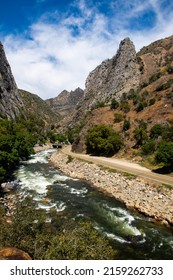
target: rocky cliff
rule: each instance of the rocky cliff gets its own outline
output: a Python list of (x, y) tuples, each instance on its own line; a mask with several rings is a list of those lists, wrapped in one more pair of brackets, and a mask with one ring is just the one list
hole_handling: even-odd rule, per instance
[(6, 116), (7, 118), (12, 119), (13, 119), (20, 114), (20, 112), (23, 107), (23, 103), (18, 92), (17, 86), (14, 79), (11, 69), (6, 57), (4, 49), (2, 43), (0, 43), (0, 117)]
[(118, 99), (122, 97), (123, 92), (128, 92), (132, 88), (137, 88), (139, 84), (140, 80), (140, 75), (139, 66), (134, 45), (130, 39), (127, 38), (120, 42), (119, 48), (116, 55), (112, 58), (104, 61), (90, 73), (86, 80), (85, 96), (84, 99), (83, 106), (89, 109), (98, 102), (102, 101), (109, 100), (114, 96)]
[(59, 114), (63, 117), (64, 117), (69, 114), (70, 114), (74, 111), (75, 107), (82, 98), (83, 98), (84, 92), (82, 89), (78, 88), (76, 90), (69, 92), (65, 90), (60, 93), (57, 97), (49, 99), (46, 100), (47, 103), (56, 114), (58, 113)]

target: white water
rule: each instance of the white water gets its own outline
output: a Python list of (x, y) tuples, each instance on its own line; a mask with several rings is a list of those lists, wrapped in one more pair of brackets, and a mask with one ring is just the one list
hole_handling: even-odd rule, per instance
[(96, 228), (110, 239), (122, 246), (120, 250), (125, 250), (125, 246), (129, 246), (133, 243), (126, 236), (138, 236), (141, 238), (136, 242), (142, 246), (148, 242), (150, 244), (145, 253), (151, 250), (152, 254), (156, 252), (156, 256), (159, 256), (158, 251), (159, 250), (163, 251), (166, 247), (169, 256), (171, 249), (173, 252), (173, 238), (168, 232), (164, 233), (162, 237), (157, 227), (148, 225), (146, 223), (149, 219), (135, 215), (112, 199), (112, 200), (100, 195), (85, 183), (83, 183), (79, 180), (75, 180), (63, 175), (53, 168), (48, 163), (48, 158), (51, 154), (53, 150), (48, 150), (32, 156), (27, 162), (23, 162), (16, 172), (16, 176), (20, 181), (18, 191), (24, 195), (31, 193), (34, 199), (38, 203), (38, 207), (48, 212), (49, 210), (54, 209), (58, 212), (64, 211), (65, 215), (71, 213), (73, 214), (72, 219), (81, 218), (90, 218), (94, 223)]

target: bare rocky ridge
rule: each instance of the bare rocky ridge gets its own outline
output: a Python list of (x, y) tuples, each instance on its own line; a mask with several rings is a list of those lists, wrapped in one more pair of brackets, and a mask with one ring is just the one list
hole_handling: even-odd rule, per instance
[(75, 107), (82, 98), (83, 98), (84, 92), (82, 89), (78, 88), (76, 90), (69, 92), (65, 90), (60, 93), (57, 97), (49, 99), (46, 100), (47, 104), (51, 107), (54, 112), (59, 114), (63, 117), (64, 117), (69, 114), (71, 114), (74, 110)]
[(90, 73), (86, 80), (86, 84), (85, 95), (83, 105), (89, 110), (95, 103), (109, 99), (115, 95), (118, 100), (124, 92), (128, 92), (132, 88), (137, 88), (139, 84), (140, 80), (140, 76), (139, 65), (137, 61), (136, 53), (134, 45), (130, 39), (126, 38), (121, 42), (118, 50), (116, 55), (112, 59), (108, 59), (104, 61)]
[(23, 107), (23, 103), (18, 92), (18, 89), (12, 73), (11, 68), (7, 60), (3, 46), (1, 42), (0, 43), (0, 117), (5, 116), (10, 119), (13, 119), (20, 114), (20, 111)]

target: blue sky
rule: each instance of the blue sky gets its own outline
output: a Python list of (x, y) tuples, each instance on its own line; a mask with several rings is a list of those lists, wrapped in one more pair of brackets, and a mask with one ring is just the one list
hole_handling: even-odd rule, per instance
[(117, 51), (120, 41), (129, 36), (134, 43), (137, 51), (142, 47), (158, 39), (164, 38), (173, 35), (173, 1), (167, 0), (103, 0), (25, 0), (6, 0), (1, 2), (0, 17), (0, 39), (4, 45), (7, 57), (10, 63), (18, 87), (37, 94), (44, 99), (56, 96), (64, 89), (73, 90), (79, 86), (84, 89), (87, 75), (99, 64), (104, 60), (113, 56)]

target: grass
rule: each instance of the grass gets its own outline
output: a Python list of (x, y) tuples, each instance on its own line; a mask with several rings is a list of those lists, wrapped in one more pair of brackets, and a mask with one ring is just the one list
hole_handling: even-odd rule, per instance
[(136, 175), (126, 172), (120, 171), (116, 169), (110, 168), (100, 165), (99, 166), (100, 168), (107, 171), (111, 173), (118, 173), (125, 177), (127, 177), (129, 179), (135, 179), (138, 177)]
[(163, 184), (159, 186), (158, 189), (160, 190), (164, 188), (168, 189), (169, 190), (173, 190), (173, 186), (171, 185), (165, 184)]
[(68, 155), (68, 158), (66, 164), (68, 164), (73, 161), (74, 158), (70, 155)]

